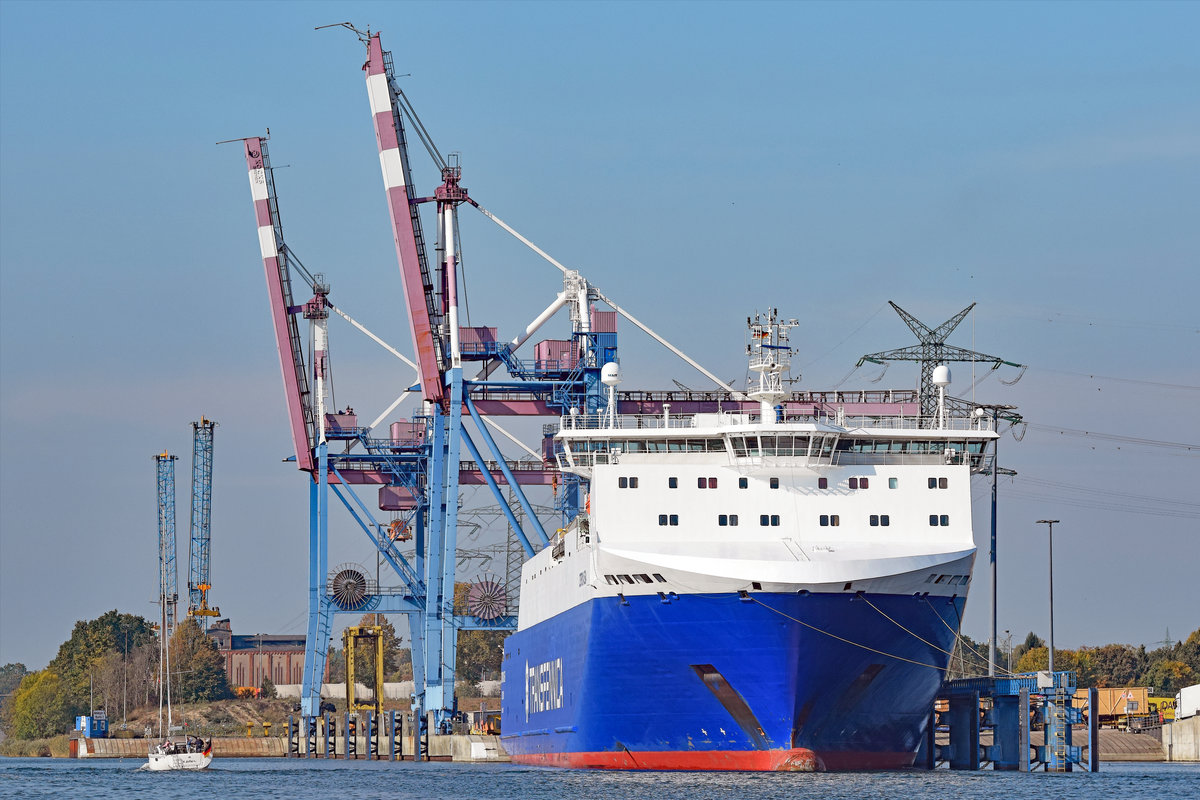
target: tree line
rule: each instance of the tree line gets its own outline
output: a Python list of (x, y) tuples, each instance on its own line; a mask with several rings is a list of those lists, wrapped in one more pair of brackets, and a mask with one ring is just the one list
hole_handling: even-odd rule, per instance
[[(18, 739), (46, 738), (72, 729), (75, 717), (103, 708), (111, 721), (124, 713), (158, 703), (159, 669), (159, 644), (157, 627), (145, 618), (112, 610), (91, 621), (77, 621), (71, 634), (45, 669), (29, 672), (23, 663), (9, 663), (0, 668), (0, 725), (8, 735)], [(192, 617), (179, 622), (170, 642), (171, 695), (180, 702), (197, 702), (222, 699), (230, 695), (222, 659), (216, 647)]]
[[(1075, 671), (1078, 688), (1151, 687), (1160, 695), (1174, 695), (1180, 688), (1200, 682), (1200, 629), (1196, 629), (1183, 641), (1168, 643), (1148, 651), (1144, 645), (1113, 644), (1066, 649), (1055, 648), (1054, 658), (1056, 671)], [(997, 659), (997, 674), (1034, 672), (1048, 669), (1049, 653), (1047, 644), (1031, 631), (1021, 643), (1008, 650), (1000, 647)], [(963, 633), (954, 649), (947, 678), (983, 676), (988, 674), (988, 646), (986, 642), (978, 642)]]
[[(75, 718), (96, 709), (106, 710), (110, 723), (140, 708), (157, 706), (159, 694), (159, 643), (157, 626), (145, 618), (112, 610), (91, 621), (77, 621), (69, 639), (61, 644), (56, 655), (44, 669), (31, 671), (22, 663), (0, 665), (0, 729), (15, 739), (39, 739), (61, 734), (73, 728)], [(221, 654), (193, 617), (179, 622), (170, 642), (171, 696), (176, 703), (208, 702), (232, 697)], [(499, 674), (504, 631), (463, 631), (458, 634), (458, 679), (474, 683), (486, 676)], [(360, 619), (361, 626), (379, 624), (383, 629), (385, 681), (412, 680), (411, 652), (385, 615), (367, 614)], [(345, 654), (339, 647), (329, 646), (329, 681), (345, 681)], [(374, 670), (372, 649), (365, 646), (356, 654), (356, 673), (368, 681)], [(456, 587), (458, 613), (465, 613), (466, 583)], [(274, 686), (265, 678), (262, 696), (274, 696)]]

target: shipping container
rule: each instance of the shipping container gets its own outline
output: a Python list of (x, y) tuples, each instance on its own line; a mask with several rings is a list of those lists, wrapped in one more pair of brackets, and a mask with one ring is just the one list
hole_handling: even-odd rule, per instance
[(591, 331), (597, 333), (616, 333), (618, 312), (614, 311), (598, 311), (593, 307), (591, 314)]
[(425, 424), (421, 422), (409, 422), (393, 422), (390, 426), (390, 437), (393, 445), (400, 446), (417, 446), (423, 442), (425, 435)]
[(535, 369), (541, 371), (570, 370), (578, 363), (578, 346), (574, 340), (542, 340), (535, 345)]
[[(1101, 718), (1122, 716), (1128, 713), (1139, 714), (1144, 714), (1148, 712), (1149, 690), (1143, 687), (1129, 687), (1113, 688), (1097, 688), (1097, 706), (1095, 710)], [(1088, 689), (1078, 689), (1075, 694), (1076, 705), (1087, 699)]]
[(384, 486), (379, 489), (379, 506), (380, 510), (399, 511), (408, 511), (417, 507), (417, 498), (413, 490), (403, 486)]
[(495, 353), (497, 340), (497, 328), (491, 327), (460, 327), (459, 332), (460, 349), (463, 355), (483, 355)]

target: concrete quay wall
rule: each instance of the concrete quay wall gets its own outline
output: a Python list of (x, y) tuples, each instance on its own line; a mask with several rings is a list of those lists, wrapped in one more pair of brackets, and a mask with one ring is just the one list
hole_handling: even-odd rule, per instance
[[(499, 736), (473, 734), (457, 735), (434, 735), (429, 737), (427, 756), (429, 760), (464, 762), (507, 762), (511, 759), (501, 745)], [(414, 743), (411, 735), (396, 737), (396, 760), (413, 760)], [(329, 742), (332, 758), (345, 759), (346, 739), (342, 736), (335, 736)], [(360, 735), (355, 738), (356, 755), (350, 756), (350, 760), (367, 760), (369, 742), (365, 736)], [(377, 740), (377, 760), (389, 760), (389, 743), (386, 734), (380, 733)], [(323, 758), (325, 751), (324, 735), (318, 734), (314, 756)], [(286, 755), (282, 751), (277, 755)], [(306, 757), (302, 752), (300, 758)]]
[(1178, 762), (1183, 761), (1200, 762), (1200, 716), (1195, 716), (1187, 719), (1164, 724), (1162, 728), (1162, 747), (1165, 760)]
[[(72, 741), (72, 756), (79, 758), (123, 758), (148, 759), (148, 748), (154, 740), (140, 739), (96, 738), (81, 738)], [(213, 754), (215, 758), (258, 757), (283, 757), (286, 753), (286, 741), (281, 737), (260, 737), (256, 738), (234, 737), (218, 737), (213, 739)]]

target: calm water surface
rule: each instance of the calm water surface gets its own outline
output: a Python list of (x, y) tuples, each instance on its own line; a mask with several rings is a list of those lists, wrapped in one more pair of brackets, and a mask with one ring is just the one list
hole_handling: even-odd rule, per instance
[(786, 798), (917, 800), (1052, 800), (1108, 798), (1160, 798), (1164, 800), (1197, 800), (1200, 796), (1200, 764), (1104, 764), (1100, 773), (1030, 774), (949, 771), (817, 774), (709, 773), (655, 773), (540, 769), (515, 766), (441, 763), (406, 764), (270, 759), (222, 759), (202, 773), (154, 773), (137, 769), (142, 762), (131, 760), (0, 759), (0, 798), (41, 798), (125, 800), (229, 800), (233, 798), (274, 798), (336, 800), (435, 800), (446, 797), (467, 800), (529, 800), (569, 798), (584, 800), (779, 800)]

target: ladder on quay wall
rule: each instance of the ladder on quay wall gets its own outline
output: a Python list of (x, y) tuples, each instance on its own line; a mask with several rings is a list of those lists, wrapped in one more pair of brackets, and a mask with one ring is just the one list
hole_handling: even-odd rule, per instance
[(1049, 741), (1047, 743), (1053, 756), (1047, 767), (1058, 771), (1069, 771), (1069, 753), (1066, 732), (1069, 724), (1067, 710), (1069, 699), (1061, 683), (1054, 689), (1054, 701), (1047, 709)]

